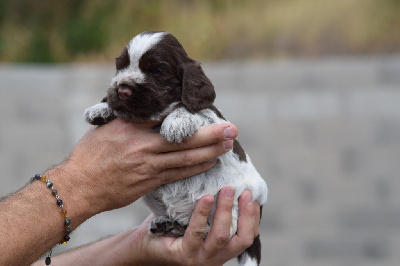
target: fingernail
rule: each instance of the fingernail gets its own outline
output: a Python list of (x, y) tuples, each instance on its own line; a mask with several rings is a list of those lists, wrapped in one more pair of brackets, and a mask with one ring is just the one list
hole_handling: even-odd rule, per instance
[(232, 149), (233, 145), (233, 140), (228, 140), (223, 142), (223, 146), (227, 152), (228, 151), (231, 149)]
[(231, 126), (227, 126), (229, 127), (225, 128), (224, 132), (224, 136), (229, 139), (232, 139), (236, 137), (236, 130)]
[(225, 197), (229, 199), (233, 199), (234, 195), (235, 195), (235, 191), (234, 188), (230, 187), (227, 187), (225, 191)]

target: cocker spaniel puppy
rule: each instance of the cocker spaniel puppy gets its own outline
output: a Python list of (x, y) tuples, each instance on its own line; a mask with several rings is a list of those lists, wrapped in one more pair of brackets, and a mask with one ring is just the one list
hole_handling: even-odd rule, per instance
[[(228, 122), (213, 104), (216, 95), (212, 84), (206, 76), (198, 62), (188, 57), (183, 47), (174, 36), (166, 32), (145, 32), (134, 37), (124, 49), (121, 54), (116, 60), (116, 75), (112, 80), (106, 96), (101, 103), (95, 105), (85, 110), (85, 118), (87, 122), (96, 125), (104, 124), (117, 117), (133, 121), (155, 121), (160, 122), (160, 133), (169, 143), (180, 143), (189, 138), (200, 128), (207, 125)], [(218, 196), (219, 190), (224, 186), (229, 185), (235, 188), (234, 205), (232, 211), (232, 221), (230, 229), (231, 237), (236, 233), (238, 220), (238, 198), (245, 189), (250, 190), (254, 198), (261, 206), (266, 203), (268, 191), (266, 184), (236, 139), (233, 149), (218, 158), (218, 163), (208, 171), (177, 181), (163, 185), (143, 196), (145, 202), (157, 217), (150, 223), (149, 232), (153, 234), (178, 237), (183, 235), (187, 227), (196, 203), (201, 197), (207, 194)], [(254, 241), (253, 245), (239, 256), (240, 265), (256, 265), (260, 263), (261, 244), (258, 236)], [(215, 206), (208, 218), (208, 232), (213, 221)]]

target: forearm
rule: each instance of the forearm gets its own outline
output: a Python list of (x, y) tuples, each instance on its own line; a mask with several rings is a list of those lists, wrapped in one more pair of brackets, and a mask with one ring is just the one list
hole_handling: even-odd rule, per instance
[[(124, 244), (128, 240), (130, 235), (133, 234), (136, 229), (137, 228), (100, 240), (84, 246), (82, 246), (59, 255), (55, 257), (53, 257), (52, 262), (56, 265), (65, 266), (74, 265), (95, 265), (99, 266), (118, 265), (124, 265), (123, 258), (127, 257), (126, 255), (122, 256), (119, 256), (120, 253), (124, 253), (129, 246)], [(44, 265), (44, 261), (39, 261), (31, 265), (34, 266), (40, 266)], [(128, 264), (131, 265), (135, 265), (134, 260), (130, 260)]]
[[(27, 265), (35, 261), (43, 254), (61, 241), (65, 233), (64, 223), (65, 219), (61, 214), (61, 209), (57, 206), (55, 197), (45, 183), (40, 181), (34, 181), (20, 191), (0, 202), (0, 249), (2, 254), (0, 257), (0, 265)], [(71, 229), (74, 229), (92, 215), (86, 211), (84, 201), (79, 200), (80, 196), (73, 193), (72, 186), (68, 184), (69, 178), (67, 174), (63, 171), (63, 167), (59, 166), (47, 172), (48, 177), (54, 184), (54, 188), (58, 190), (60, 197), (64, 202), (65, 209), (68, 211), (67, 215), (69, 220), (71, 220)]]

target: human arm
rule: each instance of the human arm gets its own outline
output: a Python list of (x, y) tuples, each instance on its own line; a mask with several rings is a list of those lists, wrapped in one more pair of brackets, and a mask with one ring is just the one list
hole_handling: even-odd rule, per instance
[[(254, 239), (259, 233), (260, 210), (259, 205), (251, 201), (251, 192), (244, 191), (239, 199), (239, 221), (237, 234), (229, 240), (229, 233), (232, 215), (233, 198), (229, 197), (229, 189), (232, 193), (232, 188), (226, 187), (221, 190), (218, 200), (215, 217), (212, 228), (205, 239), (203, 239), (208, 216), (214, 200), (213, 196), (207, 195), (200, 199), (196, 206), (188, 228), (184, 236), (179, 238), (167, 237), (160, 237), (148, 234), (148, 224), (155, 216), (150, 216), (138, 227), (100, 241), (76, 249), (54, 257), (53, 261), (58, 265), (96, 265), (100, 266), (125, 265), (221, 265), (230, 259), (235, 257), (252, 244)], [(40, 266), (39, 262), (33, 266)]]
[[(60, 196), (63, 200), (73, 229), (97, 213), (125, 206), (133, 202), (152, 189), (160, 185), (204, 171), (212, 167), (216, 162), (211, 160), (232, 148), (232, 139), (236, 137), (237, 131), (233, 125), (214, 125), (203, 128), (190, 140), (182, 145), (170, 144), (161, 138), (159, 134), (152, 130), (153, 124), (148, 123), (140, 124), (131, 124), (120, 119), (116, 119), (106, 125), (98, 127), (91, 127), (75, 147), (66, 161), (60, 165), (49, 170), (45, 174), (48, 179), (52, 181)], [(59, 213), (54, 197), (46, 186), (41, 182), (34, 182), (18, 192), (8, 197), (0, 202), (0, 246), (1, 254), (0, 259), (0, 265), (29, 265), (62, 239), (64, 219)], [(224, 132), (229, 133), (226, 138)]]

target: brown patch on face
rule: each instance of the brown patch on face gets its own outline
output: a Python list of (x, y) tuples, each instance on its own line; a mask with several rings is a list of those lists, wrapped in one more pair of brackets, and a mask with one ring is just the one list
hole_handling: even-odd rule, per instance
[[(142, 55), (139, 59), (139, 68), (145, 77), (144, 81), (136, 84), (132, 81), (119, 84), (123, 89), (114, 84), (110, 87), (108, 92), (107, 101), (112, 109), (117, 112), (119, 116), (138, 121), (146, 121), (151, 119), (155, 115), (162, 112), (174, 103), (181, 103), (192, 113), (211, 107), (215, 97), (214, 89), (211, 83), (202, 70), (199, 63), (188, 57), (183, 47), (175, 37), (168, 33), (162, 36), (160, 41)], [(130, 64), (128, 49), (125, 47), (121, 54), (116, 60), (116, 67), (117, 71), (127, 68)], [(124, 95), (119, 95), (118, 92), (125, 91)], [(128, 89), (132, 93), (126, 93)], [(143, 34), (154, 34), (152, 32)]]

